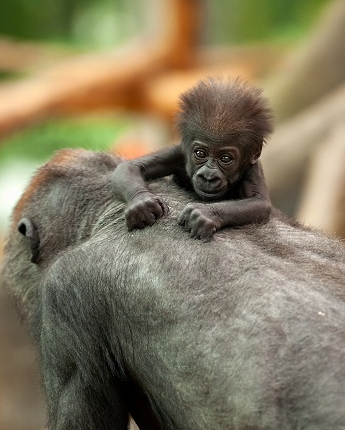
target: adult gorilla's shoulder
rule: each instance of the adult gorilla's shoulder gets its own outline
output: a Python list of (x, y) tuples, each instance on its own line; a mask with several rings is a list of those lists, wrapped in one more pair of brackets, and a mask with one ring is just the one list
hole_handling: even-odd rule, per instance
[(176, 215), (193, 196), (164, 179), (149, 184), (150, 189), (162, 195), (171, 208), (169, 215), (160, 219), (150, 228), (128, 232), (124, 222), (124, 206), (113, 194), (110, 183), (112, 172), (121, 160), (109, 154), (67, 150), (59, 153), (38, 170), (15, 208), (8, 237), (1, 277), (27, 321), (39, 352), (48, 410), (48, 429), (127, 429), (128, 412), (134, 417), (141, 429), (242, 429), (253, 428), (267, 430), (305, 428), (322, 430), (340, 428), (345, 422), (344, 362), (345, 340), (345, 248), (341, 242), (288, 221), (277, 213), (267, 224), (224, 229), (206, 243), (190, 239), (176, 224)]

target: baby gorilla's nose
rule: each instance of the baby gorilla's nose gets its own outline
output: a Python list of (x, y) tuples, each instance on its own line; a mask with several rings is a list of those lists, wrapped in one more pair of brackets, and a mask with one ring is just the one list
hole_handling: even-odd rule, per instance
[(195, 177), (197, 185), (202, 189), (209, 191), (214, 191), (218, 189), (222, 184), (222, 178), (219, 173), (218, 169), (212, 169), (207, 168), (203, 169), (200, 169), (197, 173)]

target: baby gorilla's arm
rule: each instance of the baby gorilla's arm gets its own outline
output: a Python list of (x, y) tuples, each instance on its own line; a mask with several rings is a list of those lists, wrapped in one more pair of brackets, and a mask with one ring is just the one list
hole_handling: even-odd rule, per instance
[(184, 157), (181, 146), (177, 146), (169, 147), (148, 155), (136, 159), (123, 162), (115, 169), (112, 179), (112, 186), (117, 195), (124, 200), (127, 204), (125, 212), (126, 223), (129, 230), (136, 228), (143, 228), (146, 226), (154, 224), (158, 218), (168, 213), (168, 207), (165, 201), (158, 196), (151, 193), (148, 189), (145, 181), (167, 176), (174, 173), (184, 165)]

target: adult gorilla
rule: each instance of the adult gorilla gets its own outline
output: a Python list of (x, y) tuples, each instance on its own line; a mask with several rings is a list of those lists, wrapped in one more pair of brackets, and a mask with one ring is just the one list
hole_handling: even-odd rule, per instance
[(152, 191), (163, 196), (171, 209), (170, 216), (159, 219), (153, 227), (128, 233), (124, 221), (123, 204), (114, 198), (110, 182), (111, 174), (119, 161), (111, 155), (80, 150), (61, 152), (39, 170), (24, 193), (15, 210), (7, 244), (2, 277), (29, 325), (39, 352), (48, 408), (48, 427), (52, 430), (122, 430), (127, 428), (128, 413), (132, 414), (141, 429), (181, 429), (185, 430), (312, 429), (327, 430), (345, 428), (345, 248), (340, 242), (293, 224), (276, 215), (267, 224), (219, 231), (209, 243), (192, 240), (176, 223), (176, 216), (193, 196), (162, 180), (151, 185)]

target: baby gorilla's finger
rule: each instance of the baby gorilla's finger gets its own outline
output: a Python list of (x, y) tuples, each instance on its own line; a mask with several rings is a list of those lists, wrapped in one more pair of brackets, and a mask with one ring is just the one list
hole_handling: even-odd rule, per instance
[(216, 231), (216, 227), (215, 226), (205, 225), (201, 228), (199, 228), (198, 233), (198, 238), (204, 242), (206, 242), (212, 239), (213, 236)]
[(181, 226), (184, 231), (188, 232), (192, 229), (191, 228), (188, 217), (189, 216), (185, 216), (177, 223)]
[(144, 214), (145, 218), (150, 218), (152, 217), (148, 214), (153, 214), (155, 218), (156, 219), (164, 215), (165, 214), (164, 209), (164, 205), (162, 205), (162, 200), (158, 197), (153, 196), (149, 196), (142, 201), (140, 203), (140, 209), (143, 214)]
[(153, 213), (152, 212), (148, 212), (146, 213), (145, 214), (145, 220), (144, 218), (145, 225), (150, 226), (152, 226), (156, 221), (158, 217)]
[(199, 237), (199, 233), (198, 230), (197, 225), (193, 224), (195, 225), (192, 224), (190, 227), (190, 237), (196, 239), (200, 238)]
[(187, 212), (185, 207), (180, 213), (177, 218), (177, 222), (180, 226), (184, 226), (188, 221), (187, 221), (189, 217), (189, 212), (188, 210)]
[(159, 197), (158, 202), (162, 209), (163, 213), (163, 215), (165, 215), (169, 214), (169, 207), (166, 202), (162, 199), (160, 199)]
[(125, 217), (126, 221), (126, 225), (129, 231), (131, 231), (135, 229), (141, 229), (145, 227), (144, 221), (140, 218), (137, 218), (133, 216), (127, 216)]

